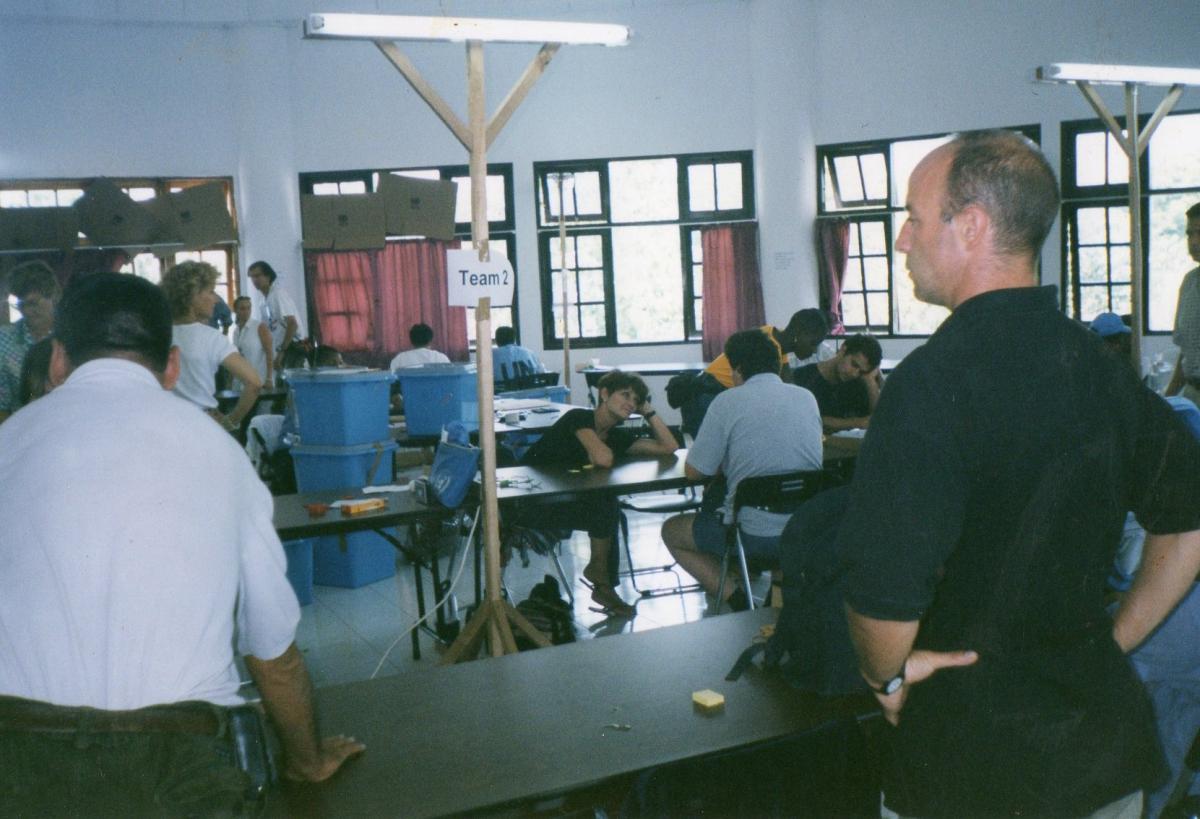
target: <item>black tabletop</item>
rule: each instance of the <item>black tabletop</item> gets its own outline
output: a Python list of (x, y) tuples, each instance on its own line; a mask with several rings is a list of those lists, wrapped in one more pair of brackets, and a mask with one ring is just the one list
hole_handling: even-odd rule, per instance
[[(432, 516), (449, 515), (450, 511), (438, 506), (426, 506), (415, 499), (410, 491), (381, 493), (365, 495), (358, 488), (276, 496), (274, 500), (274, 527), (282, 540), (294, 539), (385, 528)], [(340, 499), (381, 498), (387, 502), (387, 509), (349, 516), (344, 516), (338, 508), (331, 508), (321, 517), (312, 517), (305, 504), (319, 503), (328, 504)]]
[[(753, 668), (734, 684), (723, 677), (763, 623), (774, 621), (775, 609), (761, 609), (631, 634), (609, 637), (324, 689), (316, 693), (323, 730), (351, 734), (367, 743), (368, 752), (321, 785), (287, 784), (272, 800), (270, 814), (294, 816), (440, 816), (562, 793), (653, 766), (812, 730), (836, 720), (860, 717), (875, 712), (872, 696), (828, 701), (793, 689), (778, 676)], [(694, 711), (691, 694), (706, 687), (726, 696), (725, 710), (709, 717)]]

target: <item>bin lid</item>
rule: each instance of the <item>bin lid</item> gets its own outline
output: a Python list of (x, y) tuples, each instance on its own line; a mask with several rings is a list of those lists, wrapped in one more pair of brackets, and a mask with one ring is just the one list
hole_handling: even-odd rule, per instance
[(399, 368), (394, 373), (395, 377), (402, 379), (413, 377), (444, 377), (449, 376), (474, 375), (478, 369), (475, 364), (436, 363), (416, 366)]
[(292, 369), (284, 370), (283, 378), (290, 383), (302, 382), (307, 383), (340, 383), (358, 381), (391, 381), (395, 378), (389, 371), (362, 367), (331, 367), (314, 369)]
[(398, 443), (393, 440), (386, 440), (377, 442), (346, 446), (312, 445), (297, 444), (291, 448), (290, 452), (294, 455), (298, 454), (304, 456), (348, 457), (367, 454), (380, 449), (385, 451), (399, 449)]

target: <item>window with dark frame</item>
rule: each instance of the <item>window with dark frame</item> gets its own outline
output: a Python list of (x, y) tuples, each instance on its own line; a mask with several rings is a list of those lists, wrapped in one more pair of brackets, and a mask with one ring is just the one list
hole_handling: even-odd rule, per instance
[[(946, 309), (917, 301), (905, 265), (904, 254), (895, 250), (895, 240), (906, 218), (905, 201), (909, 176), (920, 160), (951, 137), (949, 133), (817, 146), (818, 188), (818, 219), (843, 218), (849, 222), (849, 249), (841, 302), (843, 322), (848, 333), (861, 332), (894, 337), (922, 337), (931, 334), (947, 316)], [(1041, 128), (1034, 124), (1012, 128), (1039, 142)]]
[[(300, 173), (300, 190), (304, 194), (327, 195), (376, 192), (379, 187), (379, 174), (390, 173), (417, 178), (450, 180), (457, 183), (455, 215), (455, 236), (469, 248), (471, 236), (471, 184), (469, 167), (465, 165), (450, 165), (387, 169)], [(511, 263), (515, 278), (519, 276), (516, 255), (515, 228), (511, 163), (488, 164), (486, 178), (489, 233), (489, 251), (504, 255)], [(517, 288), (514, 284), (512, 305), (491, 306), (492, 327), (512, 326), (518, 337), (520, 333)], [(467, 307), (467, 326), (469, 349), (474, 351), (476, 344), (475, 307)]]
[[(701, 228), (707, 224), (755, 221), (752, 152), (731, 152), (534, 163), (544, 349), (561, 349), (564, 332), (569, 330), (572, 346), (588, 347), (687, 342), (699, 339), (702, 331), (703, 267)], [(563, 317), (563, 250), (571, 308), (569, 317)], [(561, 247), (558, 234), (560, 213), (567, 233), (566, 248)]]
[[(1099, 119), (1063, 122), (1061, 126), (1063, 203), (1061, 240), (1064, 308), (1075, 318), (1088, 322), (1101, 312), (1130, 313), (1132, 285), (1128, 195), (1129, 165), (1126, 155)], [(1168, 115), (1159, 125), (1140, 160), (1143, 183), (1141, 226), (1145, 266), (1139, 273), (1145, 295), (1142, 319), (1146, 333), (1167, 333), (1172, 331), (1179, 284), (1184, 274), (1195, 265), (1187, 253), (1184, 213), (1200, 196), (1200, 112), (1179, 112)], [(1143, 125), (1150, 119), (1148, 114), (1139, 119)]]
[[(237, 244), (222, 244), (190, 251), (170, 251), (165, 248), (135, 254), (120, 272), (132, 273), (155, 283), (160, 281), (162, 273), (173, 265), (186, 260), (204, 261), (213, 265), (219, 273), (215, 291), (231, 306), (238, 294), (237, 259)], [(83, 194), (84, 188), (94, 177), (81, 178), (37, 180), (0, 180), (0, 208), (39, 207), (71, 207)], [(237, 218), (233, 194), (233, 180), (228, 177), (106, 177), (135, 201), (141, 202), (198, 185), (220, 182), (225, 188), (226, 202), (236, 228)], [(88, 246), (87, 240), (80, 236), (80, 247)]]

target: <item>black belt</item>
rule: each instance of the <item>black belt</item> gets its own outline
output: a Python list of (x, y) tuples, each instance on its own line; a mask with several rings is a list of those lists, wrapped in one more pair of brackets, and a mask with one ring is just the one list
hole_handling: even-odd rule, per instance
[(190, 702), (153, 706), (135, 710), (104, 710), (87, 707), (68, 707), (19, 698), (0, 696), (0, 732), (59, 733), (92, 732), (123, 733), (175, 733), (218, 737), (225, 732), (225, 720), (219, 707), (205, 702)]

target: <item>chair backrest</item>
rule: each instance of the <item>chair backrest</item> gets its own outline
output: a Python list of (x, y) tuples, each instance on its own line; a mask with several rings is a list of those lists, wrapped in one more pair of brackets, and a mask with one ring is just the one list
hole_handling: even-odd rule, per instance
[(515, 376), (503, 381), (495, 382), (495, 393), (508, 392), (545, 387), (557, 386), (559, 379), (559, 372), (548, 372), (544, 373), (529, 373)]
[(822, 470), (805, 470), (744, 478), (738, 483), (733, 504), (733, 511), (735, 520), (740, 509), (747, 506), (777, 513), (788, 513), (796, 511), (802, 503), (826, 488), (826, 476)]

